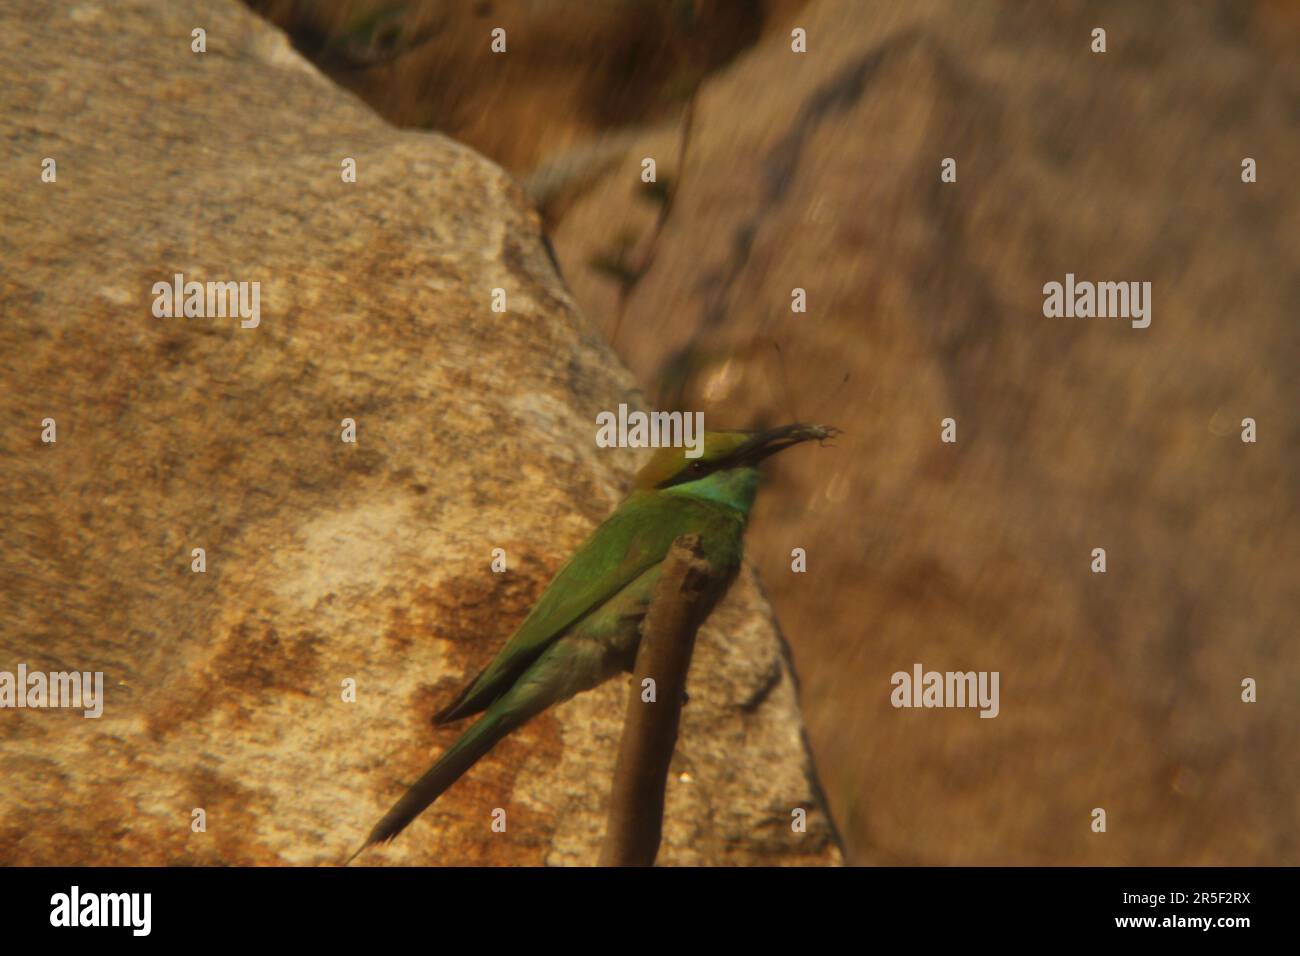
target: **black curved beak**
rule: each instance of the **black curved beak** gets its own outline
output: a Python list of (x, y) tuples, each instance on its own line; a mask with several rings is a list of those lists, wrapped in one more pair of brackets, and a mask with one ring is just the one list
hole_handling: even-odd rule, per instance
[(825, 441), (840, 434), (840, 430), (831, 426), (815, 425), (797, 423), (765, 430), (756, 433), (736, 450), (733, 456), (738, 463), (753, 465), (778, 452), (810, 440)]

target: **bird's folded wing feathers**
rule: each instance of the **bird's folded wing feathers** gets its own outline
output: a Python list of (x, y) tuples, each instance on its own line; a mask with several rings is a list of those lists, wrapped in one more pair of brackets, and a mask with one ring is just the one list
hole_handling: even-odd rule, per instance
[(635, 492), (605, 521), (558, 572), (530, 614), (490, 664), (435, 720), (440, 723), (458, 719), (485, 709), (556, 639), (591, 611), (600, 606), (649, 567), (664, 559), (676, 536), (698, 530), (714, 516), (710, 507), (679, 497)]

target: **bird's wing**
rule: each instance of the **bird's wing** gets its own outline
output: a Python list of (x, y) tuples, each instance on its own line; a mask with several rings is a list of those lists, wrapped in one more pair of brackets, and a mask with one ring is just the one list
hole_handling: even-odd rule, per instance
[(716, 509), (684, 497), (635, 492), (611, 515), (561, 568), (524, 622), (484, 671), (451, 704), (434, 718), (439, 723), (455, 720), (485, 709), (526, 669), (549, 644), (651, 566), (663, 560), (675, 538), (717, 520)]

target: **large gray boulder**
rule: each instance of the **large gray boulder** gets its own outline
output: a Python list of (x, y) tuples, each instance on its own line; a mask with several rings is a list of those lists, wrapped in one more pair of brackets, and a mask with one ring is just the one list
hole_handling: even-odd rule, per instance
[[(498, 167), (443, 136), (396, 131), (313, 71), (276, 31), (231, 0), (19, 1), (0, 7), (0, 140), (9, 159), (0, 247), (0, 400), (5, 428), (0, 470), (0, 671), (103, 671), (107, 688), (99, 720), (65, 710), (0, 710), (0, 864), (318, 864), (340, 861), (459, 729), (431, 727), (430, 715), (486, 662), (528, 610), (555, 569), (620, 499), (637, 454), (594, 447), (595, 413), (636, 397), (632, 379), (579, 313), (551, 264), (521, 190)], [(767, 606), (748, 572), (701, 633), (668, 800), (663, 863), (829, 863), (839, 859), (829, 824), (817, 802), (790, 668)], [(597, 856), (626, 687), (618, 680), (546, 713), (500, 746), (393, 844), (365, 858), (386, 863), (592, 863)], [(189, 280), (260, 282), (260, 319), (155, 317), (153, 287), (179, 273)], [(810, 809), (808, 832), (792, 832), (791, 809)], [(509, 572), (491, 573), (492, 548), (506, 550)], [(191, 52), (193, 28), (206, 29), (207, 53)], [(491, 832), (493, 809), (507, 809), (507, 832)], [(41, 182), (43, 157), (57, 161), (57, 181)], [(356, 443), (340, 441), (342, 419), (356, 421)], [(343, 159), (356, 159), (357, 182), (342, 182)], [(193, 548), (206, 550), (206, 573), (192, 571)], [(41, 442), (43, 419), (56, 421), (56, 442)], [(496, 288), (506, 292), (508, 312), (489, 309)], [(356, 681), (356, 703), (342, 700), (347, 679)]]

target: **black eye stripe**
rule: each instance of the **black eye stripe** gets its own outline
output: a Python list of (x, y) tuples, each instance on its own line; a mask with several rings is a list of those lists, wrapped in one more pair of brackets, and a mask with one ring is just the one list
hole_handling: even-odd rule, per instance
[(702, 459), (691, 460), (689, 465), (671, 477), (660, 483), (657, 487), (662, 489), (697, 479), (703, 474), (711, 472), (713, 468)]

